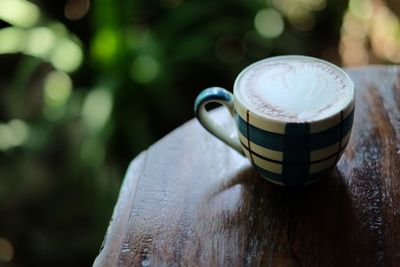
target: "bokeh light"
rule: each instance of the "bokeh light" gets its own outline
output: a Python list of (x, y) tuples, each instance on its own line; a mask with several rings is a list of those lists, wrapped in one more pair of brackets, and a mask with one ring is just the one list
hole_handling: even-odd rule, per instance
[(120, 38), (118, 33), (115, 29), (109, 28), (103, 28), (97, 32), (94, 37), (91, 47), (91, 52), (94, 59), (99, 63), (105, 66), (108, 66), (113, 63), (116, 59), (120, 43)]
[(363, 19), (367, 19), (370, 18), (373, 12), (373, 10), (372, 5), (370, 0), (350, 0), (349, 3), (349, 11), (353, 14)]
[(83, 59), (83, 54), (80, 48), (76, 43), (71, 40), (64, 38), (60, 38), (56, 44), (52, 53), (50, 57), (50, 61), (54, 66), (56, 68), (62, 71), (68, 72), (72, 72), (76, 70), (81, 64)]
[(308, 9), (303, 6), (298, 6), (298, 8), (292, 10), (288, 18), (293, 27), (301, 31), (309, 31), (313, 29), (315, 25), (316, 21), (314, 13), (309, 11)]
[(93, 131), (97, 131), (101, 129), (106, 123), (111, 114), (113, 103), (112, 95), (107, 88), (100, 87), (92, 90), (87, 95), (83, 104), (82, 116), (87, 125), (89, 129)]
[(12, 119), (8, 124), (12, 133), (13, 133), (13, 142), (15, 146), (19, 146), (25, 143), (27, 140), (28, 139), (30, 130), (29, 127), (25, 121), (18, 119)]
[(0, 238), (0, 263), (3, 262), (9, 262), (13, 259), (14, 253), (14, 248), (12, 244), (9, 240), (4, 238)]
[(275, 8), (281, 12), (284, 17), (286, 17), (290, 24), (297, 30), (306, 32), (311, 30), (315, 27), (316, 21), (315, 13), (325, 9), (327, 4), (326, 0), (300, 0), (302, 1), (294, 0), (271, 0), (272, 4)]
[(24, 48), (24, 45), (26, 37), (25, 32), (24, 30), (13, 27), (9, 27), (0, 30), (0, 54), (18, 53), (19, 52)]
[(308, 10), (313, 11), (318, 11), (322, 10), (327, 7), (325, 6), (327, 5), (326, 0), (301, 0), (301, 2), (305, 8), (306, 7)]
[(160, 65), (158, 61), (152, 56), (151, 55), (143, 54), (134, 59), (131, 66), (130, 71), (131, 76), (133, 80), (138, 82), (141, 83), (147, 83), (152, 81), (156, 78), (159, 73), (160, 69)]
[(46, 27), (40, 27), (29, 29), (22, 29), (14, 27), (9, 27), (0, 30), (0, 54), (19, 53), (34, 56), (50, 62), (57, 69), (66, 72), (72, 72), (78, 69), (82, 63), (83, 59), (83, 54), (81, 48), (76, 41), (74, 41), (67, 37), (65, 32), (61, 29)]
[(279, 36), (283, 32), (284, 28), (284, 23), (283, 19), (281, 15), (277, 10), (273, 9), (263, 9), (258, 12), (255, 18), (254, 23), (256, 29), (258, 33), (262, 36), (266, 38), (275, 38)]
[(51, 71), (46, 77), (44, 83), (44, 101), (47, 106), (51, 108), (56, 108), (61, 106), (65, 104), (71, 94), (72, 88), (72, 82), (70, 78), (66, 73), (59, 71)]
[(0, 0), (0, 19), (5, 21), (13, 25), (26, 28), (34, 26), (39, 20), (40, 16), (40, 12), (37, 6), (30, 2), (25, 0)]
[(33, 28), (33, 29), (26, 33), (26, 45), (24, 50), (27, 54), (36, 56), (42, 58), (47, 58), (54, 47), (56, 41), (56, 37), (53, 31), (48, 28), (44, 27)]
[(30, 133), (29, 127), (26, 122), (23, 121), (18, 119), (14, 119), (6, 123), (0, 123), (0, 150), (4, 151), (9, 149), (15, 147), (22, 145), (26, 142), (29, 136), (29, 131)]
[(64, 11), (65, 17), (71, 20), (77, 20), (83, 17), (88, 13), (90, 6), (90, 0), (68, 0), (64, 8)]
[(13, 133), (10, 127), (6, 124), (0, 123), (0, 150), (1, 150), (5, 151), (14, 146), (14, 138)]
[(341, 58), (345, 66), (362, 65), (372, 63), (376, 63), (376, 59), (398, 63), (400, 63), (400, 25), (397, 16), (389, 9), (384, 1), (380, 0), (351, 0), (349, 3), (349, 8), (343, 18), (342, 31), (341, 29), (340, 52)]

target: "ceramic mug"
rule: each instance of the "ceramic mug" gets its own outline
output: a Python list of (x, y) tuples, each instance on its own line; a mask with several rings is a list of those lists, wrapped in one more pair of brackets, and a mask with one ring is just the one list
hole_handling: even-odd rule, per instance
[[(301, 56), (280, 56), (262, 60), (251, 65), (242, 71), (236, 79), (232, 93), (220, 87), (212, 87), (204, 90), (196, 97), (194, 108), (195, 114), (202, 126), (212, 134), (249, 159), (254, 167), (265, 179), (277, 184), (287, 186), (300, 186), (310, 184), (326, 177), (336, 164), (343, 152), (350, 138), (353, 121), (355, 102), (354, 84), (346, 73), (336, 66), (323, 60)], [(284, 121), (256, 112), (253, 107), (244, 104), (236, 89), (240, 77), (248, 68), (252, 68), (266, 61), (283, 60), (288, 59), (310, 59), (318, 62), (329, 68), (332, 68), (340, 72), (350, 85), (351, 99), (344, 107), (325, 118), (302, 123)], [(211, 118), (205, 106), (212, 101), (224, 105), (230, 112), (237, 127), (235, 136), (231, 132), (221, 126)]]

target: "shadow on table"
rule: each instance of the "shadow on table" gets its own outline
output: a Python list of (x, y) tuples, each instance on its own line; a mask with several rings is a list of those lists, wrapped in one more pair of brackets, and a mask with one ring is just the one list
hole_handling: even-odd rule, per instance
[(317, 183), (300, 189), (286, 188), (272, 184), (264, 179), (251, 167), (246, 167), (233, 176), (223, 180), (219, 185), (214, 185), (218, 190), (211, 194), (209, 199), (210, 203), (221, 194), (225, 195), (225, 203), (236, 203), (235, 209), (228, 209), (229, 205), (220, 205), (215, 215), (227, 235), (238, 231), (243, 233), (241, 243), (245, 249), (244, 254), (252, 254), (252, 264), (268, 264), (275, 261), (281, 265), (292, 264), (301, 266), (316, 265), (330, 266), (335, 265), (350, 265), (359, 261), (367, 241), (358, 227), (359, 223), (354, 212), (350, 193), (345, 180), (338, 169), (334, 169), (328, 177)]

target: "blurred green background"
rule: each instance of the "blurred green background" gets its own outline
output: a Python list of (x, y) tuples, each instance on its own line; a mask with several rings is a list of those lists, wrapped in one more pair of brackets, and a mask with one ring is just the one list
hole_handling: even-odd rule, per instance
[(154, 0), (61, 0), (0, 0), (0, 266), (86, 266), (91, 265), (100, 247), (118, 195), (119, 187), (129, 162), (140, 152), (172, 130), (193, 117), (192, 109), (194, 98), (204, 88), (214, 85), (232, 88), (235, 76), (247, 65), (262, 58), (284, 54), (303, 54), (322, 58), (343, 66), (400, 62), (400, 28), (397, 14), (400, 8), (396, 0)]

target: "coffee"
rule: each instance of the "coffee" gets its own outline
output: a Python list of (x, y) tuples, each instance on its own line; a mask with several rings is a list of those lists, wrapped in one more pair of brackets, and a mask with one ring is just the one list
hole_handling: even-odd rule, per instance
[(235, 85), (235, 92), (239, 97), (245, 106), (249, 107), (251, 111), (265, 117), (271, 117), (278, 120), (289, 122), (310, 122), (327, 118), (338, 112), (344, 107), (349, 104), (353, 97), (353, 85), (345, 73), (338, 68), (330, 64), (322, 63), (318, 60), (307, 57), (279, 57), (271, 59), (260, 61), (246, 68), (238, 78)]

